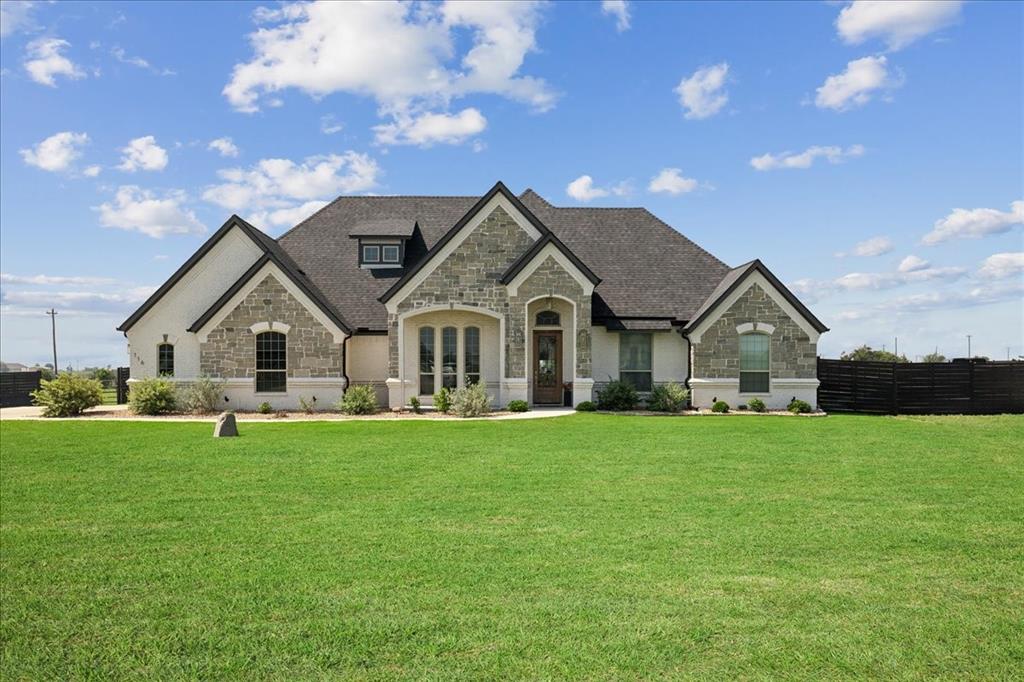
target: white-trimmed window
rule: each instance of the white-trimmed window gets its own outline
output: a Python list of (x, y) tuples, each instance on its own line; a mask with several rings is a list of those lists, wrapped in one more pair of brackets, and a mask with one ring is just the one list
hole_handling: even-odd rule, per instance
[(400, 246), (396, 244), (392, 245), (385, 245), (381, 246), (381, 262), (388, 264), (395, 264), (399, 263), (400, 257)]
[(287, 391), (287, 352), (286, 335), (282, 333), (273, 331), (266, 331), (256, 335), (255, 351), (256, 367), (256, 393), (283, 393)]
[(467, 386), (480, 382), (480, 327), (470, 326), (464, 329), (463, 360), (464, 385)]
[(430, 395), (434, 394), (435, 348), (435, 329), (428, 326), (419, 328), (419, 395)]
[(739, 393), (768, 393), (770, 389), (770, 336), (762, 333), (752, 332), (739, 335), (740, 364), (740, 374)]
[(381, 249), (380, 245), (374, 244), (367, 244), (362, 246), (362, 262), (369, 264), (376, 264), (381, 262)]
[(652, 334), (640, 332), (626, 332), (619, 334), (619, 374), (620, 380), (632, 384), (637, 391), (646, 392), (652, 390)]
[(442, 387), (450, 389), (455, 389), (458, 385), (458, 330), (454, 327), (444, 327), (442, 330), (442, 360), (441, 364), (442, 374)]
[(158, 345), (158, 376), (174, 376), (174, 346), (169, 343), (162, 343)]

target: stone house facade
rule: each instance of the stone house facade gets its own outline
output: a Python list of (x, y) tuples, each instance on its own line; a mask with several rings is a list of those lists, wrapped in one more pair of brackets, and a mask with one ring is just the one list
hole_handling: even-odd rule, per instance
[(691, 387), (693, 403), (704, 406), (719, 398), (735, 404), (756, 396), (777, 407), (796, 397), (816, 403), (816, 342), (826, 329), (759, 260), (731, 269), (643, 209), (555, 208), (530, 189), (516, 197), (500, 182), (482, 197), (342, 197), (274, 240), (234, 215), (120, 328), (128, 337), (132, 379), (162, 374), (185, 383), (203, 374), (223, 380), (226, 405), (245, 410), (267, 401), (276, 409), (295, 407), (301, 398), (330, 406), (352, 385), (372, 385), (382, 406), (405, 407), (414, 397), (428, 406), (436, 390), (483, 382), (497, 407), (519, 398), (537, 405), (575, 403), (595, 399), (595, 390), (615, 379), (633, 383), (643, 394), (659, 383), (678, 382)]

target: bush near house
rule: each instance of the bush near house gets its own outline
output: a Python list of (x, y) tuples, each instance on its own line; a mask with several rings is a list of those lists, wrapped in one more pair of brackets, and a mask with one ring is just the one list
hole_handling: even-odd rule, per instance
[(717, 413), (724, 414), (729, 412), (729, 405), (724, 401), (719, 400), (714, 403), (712, 407), (712, 412)]
[(755, 412), (762, 413), (766, 412), (766, 406), (762, 399), (756, 398), (752, 398), (747, 404), (750, 410)]
[(452, 401), (451, 400), (451, 390), (443, 386), (440, 390), (433, 395), (434, 407), (439, 411), (446, 414), (451, 410)]
[(264, 401), (257, 407), (257, 411), (262, 414), (269, 414), (273, 412), (273, 408), (269, 402)]
[(679, 384), (674, 382), (655, 386), (652, 390), (647, 403), (649, 409), (655, 411), (675, 413), (683, 410), (686, 406), (689, 396), (689, 391)]
[(524, 400), (513, 400), (508, 403), (507, 407), (508, 411), (512, 412), (519, 413), (525, 412), (529, 410), (529, 404)]
[(350, 415), (364, 415), (375, 414), (379, 408), (375, 392), (372, 386), (366, 385), (358, 385), (349, 387), (338, 404), (338, 408), (344, 413)]
[(187, 411), (197, 414), (208, 414), (219, 410), (223, 397), (223, 381), (216, 381), (210, 377), (203, 375), (183, 390), (181, 403)]
[(458, 417), (477, 417), (489, 413), (491, 408), (491, 399), (487, 392), (486, 387), (483, 383), (476, 383), (469, 386), (459, 388), (451, 392), (451, 409)]
[(800, 414), (811, 413), (812, 411), (810, 404), (802, 400), (795, 399), (790, 402), (787, 409), (794, 414)]
[(581, 412), (592, 412), (596, 411), (597, 407), (595, 403), (591, 401), (582, 401), (575, 407), (576, 411)]
[(634, 410), (639, 401), (639, 395), (633, 385), (620, 380), (613, 380), (605, 388), (598, 392), (597, 407), (602, 410), (623, 411)]
[(314, 396), (308, 400), (305, 396), (300, 395), (298, 399), (300, 410), (304, 413), (308, 415), (314, 414), (316, 410), (316, 397)]
[(129, 409), (134, 413), (140, 415), (157, 415), (171, 413), (177, 408), (177, 386), (171, 381), (162, 377), (151, 377), (132, 384), (128, 397)]
[(34, 404), (43, 408), (43, 417), (63, 417), (78, 416), (85, 410), (101, 404), (103, 399), (101, 382), (68, 372), (58, 375), (55, 379), (42, 381), (40, 388), (31, 393)]

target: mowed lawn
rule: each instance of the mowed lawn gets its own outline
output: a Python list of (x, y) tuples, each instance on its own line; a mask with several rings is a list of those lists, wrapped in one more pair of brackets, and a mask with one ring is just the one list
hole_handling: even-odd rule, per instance
[(95, 678), (262, 678), (267, 679), (788, 677), (1011, 678), (1024, 672), (1024, 417), (641, 418), (582, 414), (556, 419), (492, 422), (382, 422), (241, 424), (242, 438), (214, 440), (208, 423), (10, 422), (0, 423), (0, 676), (5, 680)]

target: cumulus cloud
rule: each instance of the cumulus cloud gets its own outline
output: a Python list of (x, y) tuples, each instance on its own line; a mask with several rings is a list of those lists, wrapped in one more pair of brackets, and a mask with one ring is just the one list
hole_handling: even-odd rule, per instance
[(98, 165), (92, 165), (85, 167), (82, 172), (84, 176), (93, 178), (98, 176), (101, 172), (102, 168)]
[(29, 43), (26, 47), (26, 58), (24, 62), (24, 67), (34, 82), (56, 88), (56, 76), (63, 76), (71, 80), (86, 78), (86, 72), (61, 53), (72, 45), (67, 40), (55, 38), (40, 38)]
[(446, 144), (459, 144), (482, 132), (487, 126), (486, 118), (475, 108), (467, 108), (457, 114), (435, 113), (427, 113), (416, 116), (402, 113), (396, 115), (394, 122), (375, 126), (376, 140), (379, 144), (394, 145), (415, 145), (423, 147), (429, 147), (439, 143)]
[(894, 248), (891, 239), (885, 236), (876, 236), (857, 243), (851, 252), (837, 252), (835, 255), (840, 258), (850, 256), (856, 256), (869, 257), (878, 256), (889, 252)]
[(963, 277), (966, 273), (966, 269), (961, 267), (928, 267), (921, 269), (905, 272), (885, 273), (861, 273), (857, 272), (846, 274), (834, 280), (835, 286), (842, 290), (877, 290), (890, 289), (908, 284), (938, 280), (951, 281)]
[(929, 267), (929, 262), (914, 255), (909, 255), (900, 261), (898, 268), (898, 272), (905, 273), (917, 271), (925, 269)]
[(890, 50), (898, 50), (926, 35), (951, 24), (959, 17), (962, 4), (959, 0), (857, 0), (842, 9), (835, 23), (839, 35), (847, 44), (859, 44), (871, 38), (880, 38), (886, 42)]
[(923, 244), (932, 245), (958, 238), (979, 238), (994, 234), (1004, 233), (1016, 226), (1024, 224), (1024, 200), (1011, 202), (1011, 211), (1005, 212), (990, 208), (980, 208), (970, 209), (954, 208), (949, 215), (936, 221), (932, 230), (921, 239)]
[(630, 28), (630, 9), (627, 0), (603, 0), (601, 7), (602, 14), (614, 17), (616, 21), (616, 27), (617, 31), (622, 32)]
[(122, 149), (122, 161), (118, 169), (128, 172), (134, 172), (138, 170), (155, 171), (163, 170), (167, 166), (168, 158), (167, 151), (157, 144), (154, 136), (150, 135), (131, 140), (128, 146)]
[(898, 88), (902, 83), (902, 77), (889, 73), (887, 57), (883, 56), (868, 56), (848, 62), (845, 72), (838, 74), (830, 75), (816, 91), (815, 103), (817, 107), (831, 109), (837, 111), (845, 111), (868, 103), (876, 93)]
[(72, 166), (73, 162), (81, 156), (80, 148), (89, 142), (88, 134), (66, 131), (57, 133), (43, 140), (32, 148), (19, 150), (19, 152), (26, 164), (51, 172), (68, 171)]
[(98, 211), (101, 226), (138, 232), (158, 239), (170, 234), (198, 234), (206, 232), (206, 227), (197, 218), (193, 212), (184, 206), (188, 196), (181, 190), (171, 190), (161, 196), (133, 185), (118, 187), (113, 203), (107, 202), (93, 209)]
[(683, 177), (681, 169), (677, 168), (665, 168), (650, 180), (648, 187), (648, 191), (654, 193), (665, 193), (673, 195), (677, 195), (690, 192), (696, 189), (699, 184), (697, 180), (690, 178)]
[(994, 254), (984, 260), (978, 272), (979, 276), (988, 279), (1002, 279), (1014, 276), (1020, 276), (1024, 271), (1024, 252), (1008, 252)]
[(716, 114), (728, 103), (728, 93), (724, 90), (730, 66), (725, 62), (697, 69), (691, 76), (683, 78), (675, 90), (685, 111), (685, 119), (704, 119)]
[(593, 178), (589, 175), (582, 175), (568, 184), (566, 191), (569, 196), (577, 201), (586, 202), (609, 195), (609, 191), (594, 186)]
[(812, 146), (800, 153), (786, 152), (777, 155), (769, 153), (750, 159), (750, 165), (758, 171), (764, 171), (778, 169), (809, 169), (817, 158), (823, 158), (832, 164), (838, 164), (849, 158), (855, 158), (863, 155), (865, 150), (862, 145), (857, 144), (844, 148), (837, 146)]
[(338, 195), (369, 191), (376, 186), (381, 171), (376, 161), (367, 155), (349, 151), (342, 154), (308, 157), (300, 164), (288, 159), (263, 159), (248, 169), (236, 168), (220, 170), (218, 176), (226, 182), (208, 187), (202, 195), (205, 200), (232, 211), (247, 214), (251, 221), (262, 226), (295, 224), (295, 215), (311, 213)]
[(908, 313), (971, 307), (996, 303), (1019, 298), (1024, 292), (1024, 283), (1017, 282), (1006, 284), (981, 284), (965, 290), (935, 291), (890, 299), (877, 306), (880, 311)]
[[(493, 94), (524, 102), (540, 112), (553, 107), (556, 96), (544, 80), (519, 73), (527, 55), (536, 49), (535, 37), (540, 5), (534, 2), (492, 3), (449, 2), (438, 5), (386, 2), (369, 3), (318, 2), (286, 4), (274, 9), (259, 8), (253, 18), (266, 25), (249, 36), (254, 51), (252, 61), (237, 64), (223, 94), (238, 111), (254, 112), (283, 90), (295, 88), (317, 99), (337, 91), (374, 97), (384, 117), (408, 116), (416, 120), (429, 113), (444, 113), (452, 99), (475, 93)], [(393, 139), (405, 139), (399, 133)]]
[(0, 273), (0, 283), (17, 284), (48, 285), (98, 285), (115, 283), (117, 280), (107, 277), (74, 276), (34, 275), (29, 276), (6, 273)]
[(223, 157), (237, 157), (239, 154), (239, 148), (235, 145), (230, 137), (223, 137), (212, 140), (208, 145), (207, 149), (216, 151)]
[(138, 287), (122, 286), (112, 291), (54, 290), (7, 290), (2, 291), (3, 315), (18, 315), (24, 312), (31, 312), (38, 316), (41, 308), (54, 306), (58, 308), (61, 315), (99, 313), (123, 313), (140, 304), (154, 291), (156, 287)]
[(31, 29), (34, 25), (31, 15), (34, 7), (37, 3), (29, 1), (13, 0), (6, 0), (0, 3), (0, 37), (6, 37), (24, 29)]
[(337, 121), (333, 115), (330, 114), (322, 116), (320, 120), (320, 129), (321, 133), (329, 135), (337, 133), (343, 130), (344, 126), (342, 123)]

